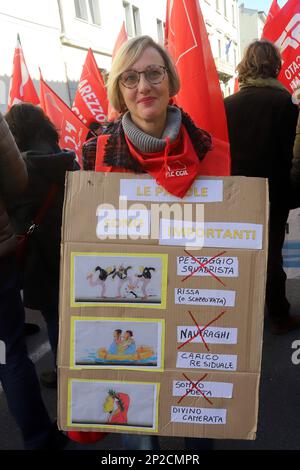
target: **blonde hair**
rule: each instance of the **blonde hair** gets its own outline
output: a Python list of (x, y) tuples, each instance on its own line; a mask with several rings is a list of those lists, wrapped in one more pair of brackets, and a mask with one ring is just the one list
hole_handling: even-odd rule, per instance
[(119, 79), (122, 73), (130, 68), (139, 58), (147, 47), (152, 47), (158, 51), (163, 60), (168, 72), (170, 96), (171, 97), (177, 94), (180, 87), (180, 83), (177, 71), (170, 55), (163, 47), (158, 44), (149, 36), (140, 36), (127, 41), (119, 50), (113, 62), (107, 84), (108, 99), (113, 107), (120, 113), (124, 112), (126, 108), (119, 86)]

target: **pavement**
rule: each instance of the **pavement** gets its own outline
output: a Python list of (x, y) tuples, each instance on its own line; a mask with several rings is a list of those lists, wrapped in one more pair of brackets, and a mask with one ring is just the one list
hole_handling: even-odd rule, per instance
[[(264, 332), (262, 367), (260, 390), (260, 399), (257, 436), (256, 441), (230, 440), (215, 440), (214, 448), (220, 450), (300, 450), (300, 365), (293, 364), (292, 356), (295, 351), (291, 345), (298, 339), (299, 356), (300, 360), (300, 330), (281, 336), (271, 335), (266, 321)], [(45, 324), (39, 312), (27, 311), (26, 320), (40, 324), (41, 330), (38, 334), (28, 338), (28, 346), (31, 357), (35, 364), (39, 376), (41, 372), (52, 369), (52, 359)], [(22, 440), (18, 429), (8, 410), (4, 394), (0, 387), (0, 450), (23, 450)], [(67, 446), (67, 450), (126, 450), (120, 435), (112, 433), (103, 440), (91, 445), (83, 445), (71, 442)], [(300, 280), (287, 280), (287, 293), (291, 306), (291, 314), (300, 315)], [(56, 409), (57, 395), (55, 390), (42, 387), (42, 394), (51, 418), (56, 419)], [(161, 450), (184, 450), (184, 438), (166, 437), (159, 438)]]

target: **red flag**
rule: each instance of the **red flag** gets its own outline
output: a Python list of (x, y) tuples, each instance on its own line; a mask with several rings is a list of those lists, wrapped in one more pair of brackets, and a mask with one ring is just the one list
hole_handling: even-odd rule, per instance
[(125, 24), (123, 21), (121, 29), (119, 33), (116, 41), (114, 47), (112, 55), (112, 59), (113, 61), (116, 54), (119, 49), (128, 39), (127, 33), (126, 31)]
[(8, 101), (8, 110), (15, 104), (22, 102), (29, 102), (35, 105), (39, 104), (39, 99), (33, 83), (28, 71), (25, 61), (19, 35), (17, 37), (17, 44), (15, 50), (13, 64), (13, 70), (11, 79), (10, 86)]
[(66, 148), (72, 150), (76, 153), (78, 161), (81, 167), (82, 155), (82, 146), (86, 139), (87, 133), (90, 131), (72, 111), (61, 99), (46, 83), (41, 76), (40, 81), (40, 85), (41, 107), (55, 126), (59, 133), (60, 137), (59, 144), (61, 148)]
[(103, 123), (107, 120), (108, 104), (106, 89), (104, 83), (101, 73), (98, 68), (95, 58), (91, 49), (89, 49), (83, 68), (80, 80), (72, 108), (73, 112), (79, 117), (86, 126), (88, 126), (93, 122)]
[(300, 4), (300, 0), (289, 0), (280, 10), (275, 17), (266, 24), (263, 33), (263, 38), (272, 42), (279, 47), (283, 60), (282, 69), (278, 78), (285, 87), (292, 93), (300, 86)]
[(239, 78), (235, 77), (234, 86), (234, 93), (237, 93), (239, 90), (239, 86), (238, 79)]
[[(270, 8), (266, 21), (265, 25), (270, 21), (279, 13), (280, 9), (279, 4), (278, 6), (277, 0), (273, 0), (273, 1)], [(264, 32), (262, 35), (263, 36)]]
[[(128, 38), (127, 33), (125, 28), (125, 24), (123, 21), (122, 26), (113, 49), (112, 57), (112, 61), (113, 61), (116, 54), (123, 43), (127, 42)], [(119, 113), (112, 107), (110, 103), (109, 102), (108, 109), (108, 119), (109, 121), (113, 121), (117, 119), (119, 117)]]
[(181, 88), (176, 98), (176, 103), (189, 113), (197, 125), (211, 133), (213, 140), (213, 150), (209, 152), (201, 164), (201, 174), (206, 175), (230, 175), (230, 153), (226, 117), (222, 93), (220, 87), (219, 80), (208, 37), (198, 0), (167, 0), (167, 7), (166, 32), (165, 30), (166, 45), (176, 64), (181, 83)]

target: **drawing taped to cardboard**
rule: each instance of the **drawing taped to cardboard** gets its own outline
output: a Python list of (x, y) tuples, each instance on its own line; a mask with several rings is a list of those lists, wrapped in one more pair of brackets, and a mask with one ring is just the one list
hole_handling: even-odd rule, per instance
[(128, 419), (127, 414), (130, 404), (130, 399), (129, 395), (124, 393), (118, 392), (112, 389), (110, 389), (104, 402), (103, 407), (104, 412), (108, 413), (108, 418), (107, 423), (112, 424), (127, 424)]
[(104, 253), (106, 254), (80, 255), (74, 256), (74, 299), (76, 303), (85, 303), (126, 304), (150, 304), (160, 305), (162, 302), (162, 276), (163, 264), (160, 256), (154, 257), (138, 256), (134, 254), (123, 255), (111, 253)]
[(86, 366), (87, 367), (100, 368), (129, 366), (134, 368), (139, 367), (152, 369), (160, 369), (162, 365), (163, 345), (164, 320), (155, 320), (150, 319), (146, 322), (138, 319), (106, 318), (101, 317), (91, 319), (74, 317), (74, 330), (75, 334), (74, 341), (74, 350), (75, 352), (73, 366), (78, 367)]
[(94, 427), (124, 427), (144, 428), (149, 430), (154, 430), (157, 425), (156, 421), (157, 411), (157, 394), (158, 396), (157, 384), (153, 383), (122, 382), (81, 380), (71, 379), (71, 401), (69, 421), (69, 425), (91, 425)]
[(141, 298), (141, 300), (146, 300), (152, 295), (148, 293), (147, 288), (151, 281), (152, 276), (151, 271), (155, 271), (155, 267), (147, 267), (141, 266), (139, 269), (139, 273), (134, 273), (132, 266), (127, 266), (119, 265), (118, 267), (114, 266), (112, 270), (111, 266), (105, 269), (98, 266), (91, 272), (87, 274), (87, 279), (92, 287), (99, 286), (99, 297), (105, 299), (107, 298), (106, 293), (106, 282), (109, 276), (112, 276), (112, 280), (116, 280), (114, 287), (116, 292), (114, 299), (121, 299), (130, 297), (136, 299)]

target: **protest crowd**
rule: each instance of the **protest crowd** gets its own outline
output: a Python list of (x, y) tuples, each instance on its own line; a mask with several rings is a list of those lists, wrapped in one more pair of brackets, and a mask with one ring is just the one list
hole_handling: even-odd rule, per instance
[[(237, 92), (223, 100), (208, 40), (202, 40), (200, 56), (205, 50), (207, 69), (198, 62), (202, 74), (207, 74), (206, 85), (198, 84), (199, 74), (195, 72), (192, 85), (194, 97), (189, 93), (183, 77), (186, 65), (176, 67), (176, 43), (181, 34), (173, 35), (166, 23), (166, 49), (147, 36), (141, 36), (128, 40), (124, 37), (114, 52), (111, 69), (107, 80), (103, 79), (90, 49), (87, 56), (87, 65), (92, 74), (90, 84), (96, 99), (97, 113), (85, 97), (88, 91), (86, 83), (79, 83), (72, 111), (53, 91), (41, 76), (41, 93), (39, 98), (32, 83), (28, 81), (21, 97), (19, 86), (11, 84), (8, 110), (0, 119), (0, 337), (6, 347), (6, 362), (0, 365), (0, 380), (11, 412), (22, 434), (25, 449), (39, 450), (64, 449), (69, 438), (82, 443), (105, 439), (106, 432), (62, 432), (50, 418), (42, 399), (39, 380), (34, 365), (27, 355), (26, 335), (38, 332), (38, 326), (25, 322), (25, 307), (40, 311), (46, 323), (53, 361), (53, 369), (43, 373), (40, 380), (45, 387), (57, 388), (57, 354), (59, 331), (59, 308), (60, 250), (65, 178), (67, 172), (84, 171), (136, 174), (147, 174), (169, 193), (182, 199), (198, 176), (241, 176), (267, 178), (269, 185), (269, 238), (266, 291), (266, 313), (271, 334), (279, 335), (300, 329), (300, 316), (290, 315), (290, 305), (286, 295), (286, 275), (283, 268), (282, 250), (289, 211), (300, 206), (300, 78), (297, 87), (288, 83), (284, 71), (297, 51), (288, 47), (282, 52), (273, 40), (271, 22), (280, 22), (281, 9), (266, 25), (262, 38), (250, 44), (237, 68)], [(137, 436), (121, 434), (127, 449), (159, 449), (158, 436)], [(213, 439), (185, 438), (186, 449), (213, 449)], [(184, 176), (168, 178), (168, 168), (179, 161), (187, 168)], [(199, 6), (195, 0), (193, 15), (198, 28), (204, 25)], [(284, 10), (292, 9), (290, 14), (299, 13), (299, 1), (289, 0)], [(186, 95), (192, 103), (188, 107)]]

